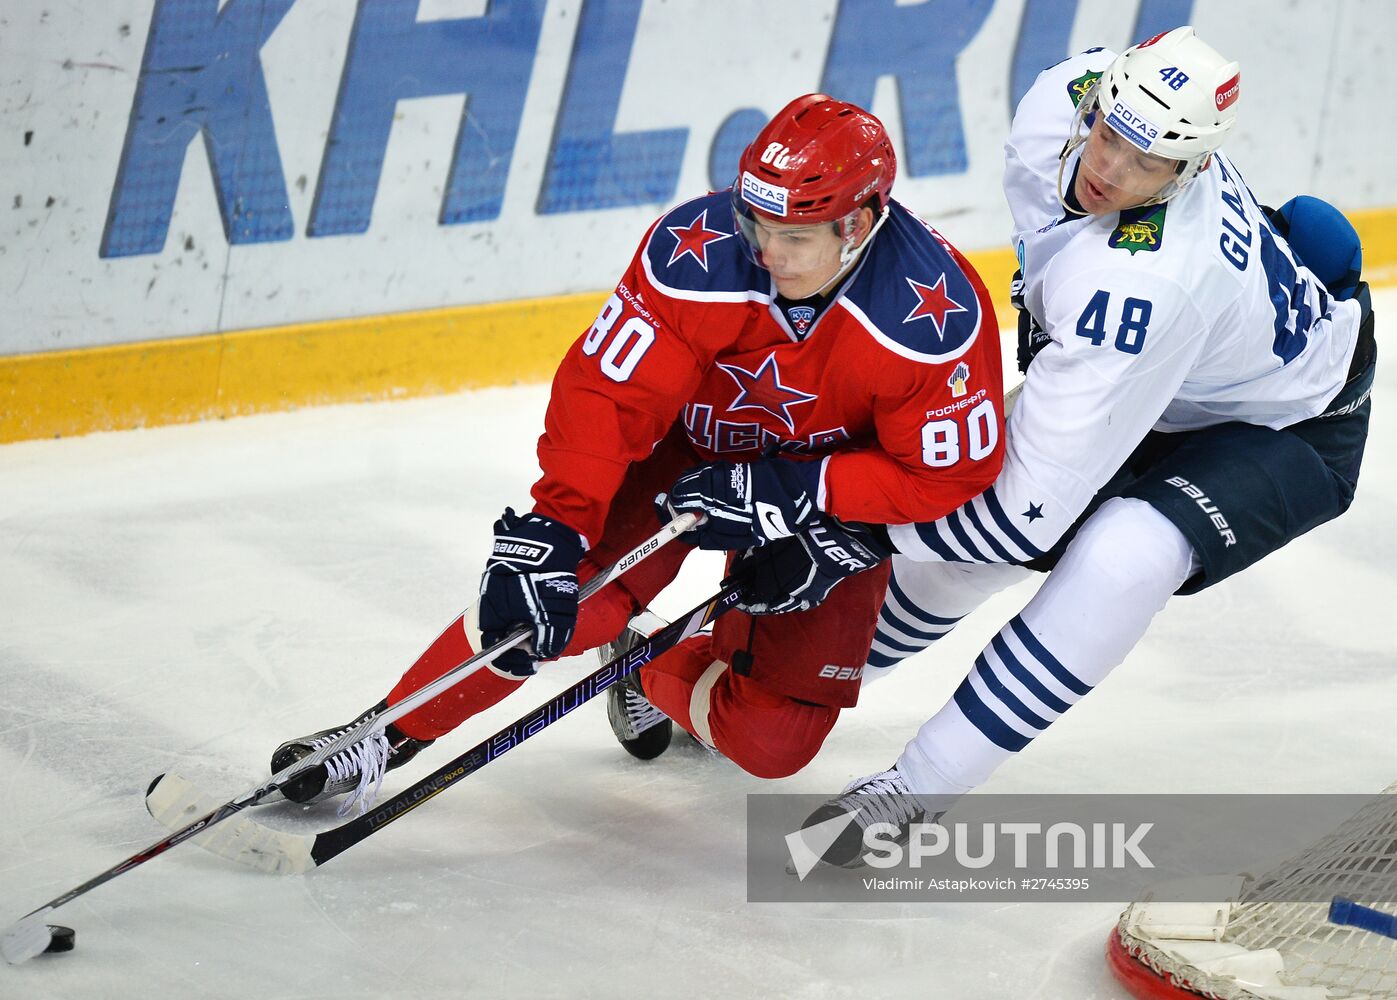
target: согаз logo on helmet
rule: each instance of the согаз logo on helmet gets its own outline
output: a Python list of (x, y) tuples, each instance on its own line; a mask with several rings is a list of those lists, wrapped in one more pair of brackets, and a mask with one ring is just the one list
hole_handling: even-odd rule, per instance
[(766, 183), (749, 172), (743, 172), (741, 183), (742, 199), (757, 208), (774, 216), (783, 217), (787, 215), (788, 189)]
[(1148, 151), (1158, 137), (1159, 130), (1123, 101), (1117, 101), (1107, 117), (1107, 123), (1142, 149)]

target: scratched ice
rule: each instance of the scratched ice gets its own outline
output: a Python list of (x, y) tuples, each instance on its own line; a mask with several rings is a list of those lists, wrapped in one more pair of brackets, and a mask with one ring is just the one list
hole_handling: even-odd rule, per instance
[[(174, 767), (229, 797), (251, 784), (279, 740), (346, 719), (373, 702), (473, 593), (492, 518), (526, 499), (546, 389), (522, 388), (382, 405), (350, 407), (0, 447), (0, 786), (6, 806), (0, 848), (5, 923), (163, 835), (140, 805), (149, 778)], [(76, 953), (0, 969), (0, 996), (17, 998), (210, 997), (336, 998), (641, 995), (848, 997), (928, 991), (955, 997), (1123, 998), (1100, 959), (1117, 904), (752, 905), (744, 897), (744, 794), (771, 787), (686, 744), (650, 765), (627, 758), (614, 743), (599, 703), (590, 705), (317, 872), (281, 879), (239, 869), (185, 845), (59, 911), (80, 933)], [(989, 783), (995, 791), (1373, 791), (1394, 779), (1390, 726), (1397, 695), (1389, 617), (1396, 604), (1397, 418), (1384, 400), (1397, 378), (1381, 371), (1368, 462), (1353, 511), (1205, 597), (1175, 601), (1119, 673)], [(822, 793), (890, 762), (1027, 592), (1005, 594), (940, 645), (877, 686), (840, 721), (819, 758), (783, 788)], [(592, 664), (590, 657), (549, 668), (518, 695), (431, 749), (423, 760), (440, 763), (560, 689)], [(712, 590), (718, 569), (710, 559), (692, 567), (660, 604), (674, 614)], [(330, 825), (326, 811), (282, 821)], [(1378, 312), (1394, 312), (1397, 293), (1387, 291)]]

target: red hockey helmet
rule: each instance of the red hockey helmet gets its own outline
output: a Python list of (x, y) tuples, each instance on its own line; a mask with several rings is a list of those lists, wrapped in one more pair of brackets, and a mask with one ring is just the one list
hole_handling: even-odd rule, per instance
[(877, 213), (887, 206), (896, 171), (896, 156), (884, 127), (877, 118), (854, 105), (820, 94), (810, 94), (797, 98), (776, 114), (742, 154), (734, 196), (735, 207), (788, 225), (841, 221), (877, 195)]

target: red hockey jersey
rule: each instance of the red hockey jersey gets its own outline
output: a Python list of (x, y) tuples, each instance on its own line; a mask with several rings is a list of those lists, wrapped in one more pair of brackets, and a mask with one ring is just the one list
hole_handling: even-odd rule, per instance
[(1003, 459), (1002, 374), (998, 333), (991, 299), (967, 262), (931, 228), (894, 200), (887, 220), (829, 305), (817, 316), (777, 305), (769, 275), (742, 253), (727, 192), (718, 192), (674, 208), (651, 227), (623, 278), (591, 327), (573, 344), (556, 374), (538, 452), (543, 475), (533, 488), (535, 510), (569, 525), (595, 544), (628, 465), (645, 458), (679, 420), (698, 454), (709, 460), (755, 461), (775, 442), (784, 457), (823, 461), (817, 504), (839, 518), (885, 523), (933, 520), (959, 507), (994, 481)]

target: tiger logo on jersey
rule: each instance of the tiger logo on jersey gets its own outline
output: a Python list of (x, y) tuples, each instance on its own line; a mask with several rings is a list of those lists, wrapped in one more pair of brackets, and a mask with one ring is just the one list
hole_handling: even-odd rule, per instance
[(1101, 71), (1091, 71), (1069, 82), (1067, 86), (1068, 95), (1072, 101), (1074, 107), (1079, 106), (1089, 90), (1095, 85), (1102, 75)]
[(1118, 225), (1107, 241), (1111, 248), (1125, 248), (1133, 255), (1142, 250), (1154, 252), (1159, 250), (1163, 240), (1166, 205), (1162, 204), (1124, 210), (1120, 214)]

